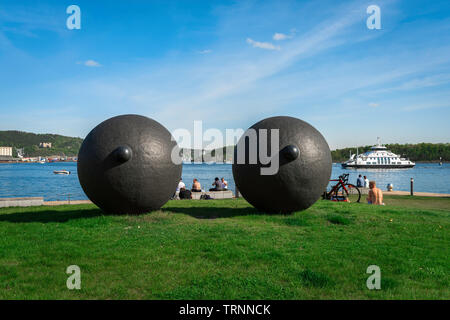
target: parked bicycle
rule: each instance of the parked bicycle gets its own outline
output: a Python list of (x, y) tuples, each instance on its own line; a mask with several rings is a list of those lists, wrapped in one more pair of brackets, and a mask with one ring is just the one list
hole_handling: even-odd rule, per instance
[(357, 198), (356, 202), (360, 202), (361, 196), (361, 192), (358, 187), (348, 182), (349, 174), (343, 174), (337, 179), (333, 179), (329, 181), (337, 181), (338, 183), (331, 187), (331, 190), (327, 192), (326, 190), (323, 195), (323, 199), (338, 201), (348, 201), (349, 195), (352, 194), (356, 196)]

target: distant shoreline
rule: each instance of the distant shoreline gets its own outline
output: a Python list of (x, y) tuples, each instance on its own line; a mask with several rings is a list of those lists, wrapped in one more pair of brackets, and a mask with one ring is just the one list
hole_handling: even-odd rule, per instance
[[(32, 164), (30, 163), (37, 164), (42, 164), (36, 161), (4, 161), (0, 161), (0, 164)], [(45, 162), (45, 164), (52, 163), (75, 163), (78, 161), (54, 161), (50, 162)]]
[[(419, 163), (423, 164), (424, 163), (440, 163), (440, 162), (439, 160), (422, 161), (420, 161), (410, 160), (412, 161), (416, 163), (416, 164)], [(340, 164), (345, 161), (333, 161), (333, 164)], [(442, 160), (441, 162), (443, 163), (450, 163), (450, 159), (449, 161), (446, 161)]]
[(446, 163), (450, 163), (450, 161), (446, 161), (442, 160), (443, 161), (436, 160), (432, 160), (434, 161), (413, 161), (416, 163), (440, 163), (438, 162)]
[[(32, 163), (37, 164), (40, 162), (33, 162), (13, 161), (0, 161), (0, 164), (30, 164)], [(415, 161), (416, 164), (423, 164), (428, 163), (433, 164), (441, 162), (439, 161)], [(54, 161), (50, 162), (46, 162), (45, 164), (50, 163), (77, 163), (77, 161)], [(212, 164), (207, 162), (198, 163), (194, 162), (193, 162), (191, 163), (182, 163), (185, 164)], [(336, 164), (340, 164), (343, 162), (338, 161), (334, 161), (331, 163)], [(442, 161), (443, 165), (444, 163), (446, 164), (450, 163), (450, 161)], [(220, 162), (218, 163), (212, 163), (213, 164), (229, 164)]]

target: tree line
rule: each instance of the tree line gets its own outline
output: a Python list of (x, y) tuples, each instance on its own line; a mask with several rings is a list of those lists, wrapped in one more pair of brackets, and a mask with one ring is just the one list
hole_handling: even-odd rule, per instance
[[(84, 139), (76, 137), (70, 137), (54, 134), (38, 134), (19, 131), (0, 131), (0, 146), (6, 146), (13, 147), (13, 156), (17, 156), (15, 148), (24, 148), (24, 155), (29, 157), (36, 156), (50, 156), (54, 155), (65, 156), (76, 156)], [(387, 149), (403, 157), (406, 157), (413, 161), (439, 161), (440, 156), (445, 161), (450, 161), (450, 143), (420, 143), (418, 144), (386, 144)], [(356, 153), (356, 147), (350, 148), (338, 149), (331, 151), (333, 162), (340, 162), (348, 160), (350, 152)], [(231, 159), (233, 147), (223, 147), (222, 152), (224, 159)], [(48, 142), (52, 143), (52, 148), (39, 148), (40, 142)], [(359, 153), (363, 153), (371, 149), (370, 145), (358, 147)], [(215, 150), (213, 150), (210, 155), (215, 156)], [(191, 150), (193, 156), (195, 150)]]
[[(13, 156), (17, 157), (16, 148), (24, 150), (24, 156), (30, 157), (39, 156), (76, 156), (81, 146), (83, 139), (79, 138), (70, 137), (54, 134), (38, 134), (19, 131), (0, 131), (0, 146), (13, 147)], [(52, 148), (40, 148), (39, 144), (43, 142), (52, 143)]]
[[(389, 144), (385, 145), (390, 151), (403, 157), (408, 158), (413, 161), (437, 162), (441, 156), (443, 161), (450, 161), (450, 143), (421, 143), (417, 144)], [(357, 152), (356, 147), (352, 148), (348, 148), (332, 150), (331, 153), (333, 162), (342, 162), (349, 159), (350, 151), (354, 154)], [(231, 159), (233, 151), (233, 147), (223, 147), (222, 152), (224, 159)], [(371, 145), (357, 147), (360, 154), (370, 150)], [(215, 157), (216, 149), (211, 151), (211, 156)], [(194, 150), (191, 150), (193, 158)]]

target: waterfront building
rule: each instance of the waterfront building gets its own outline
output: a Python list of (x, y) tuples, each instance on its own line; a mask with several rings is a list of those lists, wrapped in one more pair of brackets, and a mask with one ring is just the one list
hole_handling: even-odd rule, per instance
[(12, 147), (5, 147), (1, 146), (0, 149), (0, 156), (7, 157), (12, 157)]
[(48, 142), (41, 142), (40, 144), (39, 142), (39, 147), (42, 148), (52, 148), (52, 143)]

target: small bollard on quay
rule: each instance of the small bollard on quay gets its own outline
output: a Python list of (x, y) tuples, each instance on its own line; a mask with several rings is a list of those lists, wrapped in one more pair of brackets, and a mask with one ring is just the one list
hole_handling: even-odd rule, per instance
[(414, 180), (412, 177), (410, 180), (410, 195), (413, 196), (414, 194), (414, 190), (413, 186), (414, 184)]

